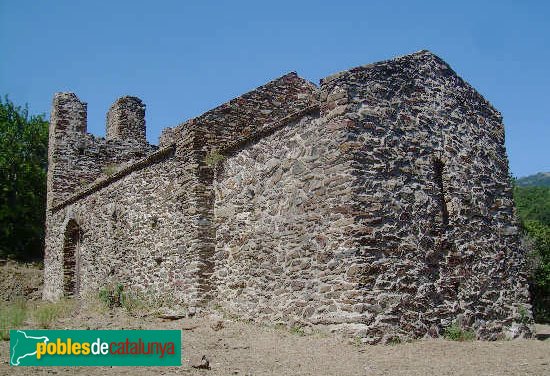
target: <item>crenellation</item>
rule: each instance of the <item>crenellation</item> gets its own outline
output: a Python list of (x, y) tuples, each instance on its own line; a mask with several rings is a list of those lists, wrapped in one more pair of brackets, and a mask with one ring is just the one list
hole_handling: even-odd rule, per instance
[[(119, 114), (119, 107), (127, 108), (126, 103), (131, 103), (136, 114), (142, 117), (141, 121), (125, 113), (129, 111), (122, 111), (126, 117), (120, 116), (114, 121), (116, 130), (124, 129), (125, 135), (138, 124), (137, 137), (117, 138), (102, 138), (86, 133), (87, 127), (87, 105), (79, 100), (74, 93), (57, 93), (54, 98), (50, 123), (49, 167), (48, 174), (48, 208), (58, 204), (105, 174), (105, 169), (119, 167), (124, 163), (142, 158), (157, 148), (146, 143), (145, 138), (144, 107), (139, 99), (132, 97), (125, 97), (118, 101), (123, 105), (116, 107), (115, 113)], [(131, 122), (131, 126), (124, 128), (123, 123), (127, 120)]]
[(81, 102), (74, 93), (56, 93), (54, 97), (51, 117), (53, 118), (51, 125), (51, 131), (62, 131), (65, 133), (86, 133), (87, 129), (87, 105), (85, 102)]
[(106, 121), (106, 136), (107, 140), (119, 139), (141, 143), (146, 143), (145, 130), (145, 105), (139, 98), (130, 96), (125, 96), (118, 99), (110, 108), (107, 114)]
[[(362, 338), (367, 344), (441, 335), (453, 321), (484, 339), (531, 335), (524, 316), (531, 314), (525, 272), (525, 253), (521, 247), (513, 207), (501, 114), (443, 61), (426, 50), (409, 55), (340, 72), (321, 80), (319, 88), (291, 72), (176, 127), (163, 130), (158, 149), (145, 143), (144, 104), (136, 97), (122, 97), (112, 106), (107, 117), (107, 139), (86, 134), (86, 106), (70, 93), (55, 96), (51, 124), (44, 298), (53, 299), (70, 294), (90, 296), (109, 283), (118, 283), (173, 305), (200, 308), (220, 305), (225, 311), (253, 321), (318, 327)], [(120, 166), (108, 177), (103, 170), (114, 163)], [(78, 190), (77, 179), (93, 185)]]
[(47, 207), (50, 208), (53, 204), (55, 200), (61, 199), (69, 195), (75, 184), (63, 177), (71, 173), (68, 171), (73, 165), (73, 161), (71, 149), (74, 147), (78, 150), (82, 150), (82, 139), (87, 129), (87, 104), (80, 101), (74, 93), (56, 93), (54, 96), (50, 121), (49, 134), (48, 164), (47, 187)]

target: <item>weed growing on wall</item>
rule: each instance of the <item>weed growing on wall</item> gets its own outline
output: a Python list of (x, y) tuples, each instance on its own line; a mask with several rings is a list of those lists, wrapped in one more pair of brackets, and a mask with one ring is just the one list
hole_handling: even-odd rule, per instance
[(210, 167), (214, 167), (216, 166), (225, 159), (225, 156), (220, 153), (216, 150), (212, 150), (205, 158), (205, 164)]

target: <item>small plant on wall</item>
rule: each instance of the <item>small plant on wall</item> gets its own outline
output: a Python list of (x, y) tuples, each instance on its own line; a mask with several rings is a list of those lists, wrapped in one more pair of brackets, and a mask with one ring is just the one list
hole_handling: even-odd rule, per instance
[(103, 167), (102, 171), (105, 175), (110, 176), (114, 174), (118, 171), (119, 166), (115, 164), (110, 164)]
[(210, 167), (214, 167), (216, 166), (225, 159), (225, 158), (226, 157), (216, 150), (212, 150), (205, 158), (205, 164)]

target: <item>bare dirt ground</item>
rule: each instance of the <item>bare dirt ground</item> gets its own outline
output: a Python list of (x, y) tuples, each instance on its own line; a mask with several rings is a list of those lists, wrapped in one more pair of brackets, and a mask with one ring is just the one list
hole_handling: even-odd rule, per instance
[[(422, 340), (405, 344), (372, 346), (355, 344), (348, 340), (321, 333), (304, 335), (279, 328), (272, 328), (223, 318), (216, 313), (190, 318), (175, 320), (130, 317), (121, 309), (101, 314), (96, 312), (90, 313), (82, 309), (73, 316), (58, 320), (54, 328), (88, 329), (182, 329), (182, 367), (176, 367), (10, 367), (8, 362), (9, 352), (9, 341), (0, 341), (0, 375), (52, 375), (56, 374), (109, 375), (175, 375), (179, 374), (200, 375), (550, 375), (550, 340), (522, 340), (491, 342), (455, 342), (444, 340)], [(196, 369), (191, 366), (199, 363), (204, 354), (210, 361), (211, 370)], [(550, 326), (539, 326), (539, 331), (550, 333)]]
[[(299, 331), (257, 325), (228, 318), (217, 312), (205, 313), (194, 317), (175, 320), (164, 319), (154, 316), (132, 317), (122, 308), (109, 310), (91, 306), (79, 306), (51, 324), (51, 329), (182, 329), (182, 367), (9, 367), (9, 341), (0, 341), (0, 375), (174, 375), (403, 375), (550, 375), (550, 340), (523, 340), (488, 342), (475, 341), (467, 342), (456, 342), (444, 340), (421, 340), (404, 344), (371, 346), (356, 343), (352, 340), (337, 337), (333, 334), (313, 333), (305, 335)], [(41, 270), (29, 266), (5, 265), (0, 271), (1, 305), (15, 295), (30, 297), (34, 305), (40, 295), (35, 285), (40, 283)], [(550, 326), (537, 325), (538, 338), (550, 338)], [(211, 370), (196, 369), (191, 366), (199, 364), (203, 354), (209, 359)], [(19, 328), (38, 328), (31, 318)]]
[(0, 302), (8, 301), (12, 301), (18, 298), (23, 298), (33, 300), (40, 299), (41, 295), (43, 279), (43, 265), (35, 263), (24, 264), (12, 261), (0, 260)]

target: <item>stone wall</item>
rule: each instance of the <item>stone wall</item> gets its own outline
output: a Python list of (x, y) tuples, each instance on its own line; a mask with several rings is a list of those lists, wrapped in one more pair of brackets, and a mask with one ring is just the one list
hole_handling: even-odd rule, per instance
[(106, 134), (108, 139), (116, 139), (131, 140), (140, 143), (146, 143), (145, 110), (145, 106), (139, 98), (130, 96), (126, 96), (120, 98), (112, 105), (107, 114), (107, 130)]
[[(320, 88), (290, 73), (163, 133), (158, 150), (141, 142), (141, 101), (126, 97), (111, 110), (108, 135), (137, 127), (136, 136), (110, 137), (103, 142), (85, 133), (85, 106), (72, 94), (57, 95), (52, 113), (44, 297), (55, 298), (63, 295), (63, 260), (73, 261), (66, 249), (78, 249), (74, 264), (78, 266), (80, 294), (92, 294), (110, 280), (188, 305), (217, 306), (239, 316), (265, 322), (295, 325), (320, 325), (375, 343), (438, 335), (454, 321), (487, 339), (530, 332), (522, 323), (530, 311), (523, 261), (514, 215), (501, 116), (483, 97), (456, 75), (448, 65), (426, 50), (410, 55), (349, 70), (323, 79)], [(114, 160), (128, 163), (108, 177), (100, 171)], [(78, 247), (66, 246), (69, 239), (78, 239)], [(88, 185), (78, 190), (77, 179)]]
[[(136, 161), (154, 152), (157, 148), (144, 142), (139, 137), (119, 137), (107, 140), (86, 133), (87, 124), (86, 104), (82, 102), (73, 93), (57, 93), (54, 97), (50, 122), (50, 129), (48, 179), (48, 207), (46, 216), (45, 269), (45, 282), (44, 297), (49, 298), (56, 298), (63, 295), (63, 273), (63, 252), (67, 248), (68, 228), (75, 224), (81, 229), (81, 235), (78, 239), (80, 255), (71, 255), (79, 260), (73, 265), (79, 272), (75, 278), (79, 278), (80, 291), (85, 291), (97, 287), (99, 283), (108, 281), (105, 270), (113, 264), (110, 260), (122, 262), (124, 258), (113, 253), (113, 249), (118, 247), (110, 231), (114, 228), (112, 222), (90, 214), (98, 211), (107, 212), (103, 204), (107, 205), (113, 202), (100, 200), (89, 207), (86, 204), (87, 193), (110, 184), (104, 184), (130, 166), (135, 166)], [(128, 101), (124, 98), (115, 103), (111, 111)], [(89, 262), (90, 255), (102, 262), (103, 265)], [(102, 246), (103, 253), (90, 249), (95, 245)], [(109, 189), (118, 189), (123, 182), (109, 186)], [(140, 126), (144, 128), (140, 132), (145, 133), (145, 122), (141, 121)], [(94, 268), (99, 268), (102, 272), (95, 273)], [(73, 206), (68, 205), (78, 201), (78, 205)], [(106, 239), (101, 239), (100, 235), (107, 235)], [(138, 102), (138, 98), (133, 98), (133, 102)], [(124, 195), (124, 188), (119, 194)], [(126, 230), (125, 237), (130, 234)], [(139, 114), (143, 118), (143, 113)]]
[(215, 251), (216, 233), (214, 214), (214, 193), (213, 188), (214, 168), (225, 156), (249, 143), (255, 142), (268, 134), (311, 111), (317, 107), (317, 87), (293, 73), (289, 73), (256, 89), (217, 107), (196, 118), (192, 119), (173, 129), (166, 129), (161, 136), (160, 147), (174, 143), (178, 150), (191, 150), (192, 159), (197, 163), (197, 182), (194, 193), (197, 213), (200, 219), (198, 231), (200, 262), (199, 270), (200, 288), (204, 303), (216, 298), (215, 291), (217, 285), (216, 276), (214, 272), (215, 262), (213, 255)]
[[(52, 110), (51, 123), (50, 158), (52, 166), (48, 193), (49, 203), (47, 218), (45, 288), (44, 296), (50, 300), (63, 296), (63, 262), (67, 228), (73, 220), (83, 232), (78, 249), (80, 261), (75, 264), (78, 268), (81, 288), (78, 295), (91, 293), (110, 281), (127, 285), (139, 290), (152, 288), (159, 295), (171, 295), (188, 305), (202, 304), (211, 299), (213, 266), (211, 257), (214, 244), (212, 186), (213, 166), (208, 163), (208, 155), (216, 150), (217, 142), (226, 146), (243, 142), (267, 128), (277, 126), (295, 112), (309, 109), (315, 96), (316, 86), (290, 73), (163, 134), (159, 152), (151, 145), (143, 144), (141, 136), (145, 134), (142, 102), (133, 97), (120, 98), (111, 108), (107, 117), (107, 141), (85, 133), (86, 107), (74, 94), (56, 94)], [(173, 149), (172, 157), (160, 160), (156, 156), (168, 149)], [(72, 128), (63, 127), (67, 119), (73, 121)], [(155, 269), (151, 260), (157, 260), (159, 267)], [(163, 222), (162, 230), (155, 226)]]
[(79, 247), (80, 267), (80, 296), (96, 296), (99, 289), (108, 284), (122, 283), (126, 288), (140, 291), (154, 297), (192, 304), (197, 296), (196, 269), (197, 265), (196, 238), (196, 218), (194, 214), (193, 187), (195, 166), (170, 152), (165, 158), (141, 169), (132, 172), (102, 189), (83, 197), (77, 202), (58, 209), (48, 219), (46, 274), (47, 282), (44, 294), (48, 298), (57, 297), (63, 294), (61, 277), (63, 254), (64, 232), (70, 220), (77, 223), (82, 233)]
[(225, 309), (244, 317), (267, 322), (316, 323), (330, 324), (346, 322), (356, 322), (360, 319), (355, 302), (354, 286), (350, 284), (348, 276), (354, 273), (355, 248), (350, 227), (353, 223), (353, 177), (350, 157), (339, 149), (345, 139), (345, 131), (337, 124), (318, 119), (318, 114), (296, 121), (227, 159), (218, 170), (214, 185), (216, 196), (214, 213), (216, 220), (216, 264), (218, 301)]
[(364, 277), (365, 303), (380, 307), (380, 311), (369, 325), (368, 332), (376, 338), (391, 335), (392, 327), (399, 334), (413, 333), (418, 336), (439, 330), (457, 319), (486, 339), (501, 335), (503, 328), (519, 320), (520, 306), (529, 311), (527, 286), (523, 266), (524, 256), (520, 246), (515, 222), (501, 116), (490, 104), (454, 73), (446, 63), (427, 51), (353, 70), (328, 79), (324, 82), (327, 92), (346, 90), (346, 117), (355, 122), (350, 131), (350, 149), (357, 163), (357, 202), (363, 215), (355, 219), (365, 229), (358, 238), (360, 253), (364, 257), (366, 270)]
[(160, 147), (171, 144), (180, 137), (181, 132), (192, 132), (195, 136), (196, 142), (194, 146), (205, 154), (213, 150), (225, 150), (232, 146), (241, 142), (250, 141), (252, 135), (257, 134), (277, 123), (283, 121), (288, 116), (318, 105), (317, 92), (317, 86), (297, 76), (296, 73), (292, 72), (268, 83), (211, 110), (196, 118), (190, 120), (173, 129), (166, 128), (161, 136)]
[(343, 72), (322, 80), (320, 91), (320, 119), (306, 118), (238, 152), (223, 163), (215, 180), (216, 256), (219, 297), (226, 309), (254, 320), (295, 322), (306, 324), (328, 324), (334, 329), (358, 335), (372, 343), (441, 334), (442, 329), (457, 320), (467, 328), (475, 329), (481, 338), (498, 338), (507, 330), (519, 331), (520, 310), (529, 311), (527, 285), (513, 210), (501, 118), (496, 110), (437, 57), (424, 51), (416, 54)]
[[(74, 93), (57, 93), (54, 97), (50, 119), (48, 161), (48, 207), (51, 208), (60, 203), (78, 191), (84, 189), (97, 179), (113, 173), (127, 163), (131, 163), (145, 156), (157, 148), (148, 144), (138, 136), (133, 137), (106, 139), (86, 133), (87, 127), (87, 105), (79, 100)], [(142, 130), (145, 135), (145, 123), (141, 122)]]

